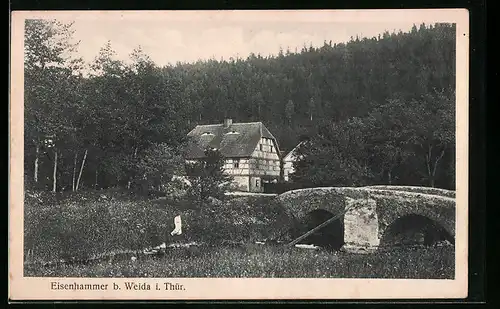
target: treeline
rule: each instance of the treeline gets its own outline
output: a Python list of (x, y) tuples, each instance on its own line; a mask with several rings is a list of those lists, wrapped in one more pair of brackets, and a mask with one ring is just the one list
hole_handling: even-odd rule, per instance
[(304, 46), (300, 52), (281, 51), (275, 56), (251, 55), (245, 59), (211, 60), (158, 67), (139, 47), (130, 55), (130, 64), (115, 60), (111, 43), (105, 44), (89, 68), (73, 56), (78, 44), (71, 44), (71, 25), (48, 20), (27, 20), (26, 25), (25, 48), (25, 177), (28, 185), (49, 190), (76, 190), (80, 188), (133, 187), (143, 180), (154, 186), (159, 186), (174, 174), (182, 173), (182, 147), (186, 134), (197, 124), (218, 123), (229, 116), (235, 122), (262, 121), (277, 138), (283, 151), (289, 151), (301, 141), (308, 140), (300, 150), (304, 158), (298, 163), (295, 181), (315, 185), (345, 185), (379, 183), (430, 185), (448, 188), (454, 188), (454, 127), (455, 27), (450, 24), (422, 25), (408, 33), (385, 33), (375, 38), (354, 38), (344, 44), (325, 42), (322, 47)]

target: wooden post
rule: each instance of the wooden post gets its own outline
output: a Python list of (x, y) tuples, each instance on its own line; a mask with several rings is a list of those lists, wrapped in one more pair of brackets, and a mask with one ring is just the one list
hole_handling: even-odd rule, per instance
[(287, 244), (287, 246), (293, 246), (299, 242), (312, 234), (318, 230), (338, 219), (346, 213), (349, 209), (347, 207), (345, 210), (333, 217), (327, 220), (299, 237)]

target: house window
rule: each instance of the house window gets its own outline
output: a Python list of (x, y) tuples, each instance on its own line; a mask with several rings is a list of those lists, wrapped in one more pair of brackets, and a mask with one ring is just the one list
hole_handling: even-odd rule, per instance
[(234, 168), (239, 168), (239, 160), (235, 160), (233, 164)]
[(270, 146), (270, 152), (273, 152), (273, 146)]
[(258, 145), (260, 146), (260, 151), (263, 151), (263, 145), (262, 144)]
[(259, 179), (256, 179), (255, 184), (256, 187), (258, 188), (260, 184)]

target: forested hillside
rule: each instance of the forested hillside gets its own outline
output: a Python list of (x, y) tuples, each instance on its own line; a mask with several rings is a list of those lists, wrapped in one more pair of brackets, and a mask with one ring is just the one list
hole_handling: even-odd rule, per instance
[(454, 189), (455, 26), (448, 24), (422, 25), (408, 33), (385, 33), (375, 38), (355, 38), (344, 44), (325, 43), (322, 47), (306, 46), (299, 52), (283, 51), (274, 56), (251, 55), (245, 59), (212, 60), (158, 67), (138, 47), (131, 55), (131, 65), (113, 59), (112, 41), (102, 48), (87, 74), (82, 74), (82, 62), (71, 56), (78, 46), (71, 44), (71, 26), (52, 21), (30, 20), (26, 24), (25, 59), (25, 177), (27, 185), (52, 190), (77, 190), (83, 188), (104, 188), (117, 185), (131, 188), (141, 180), (154, 179), (155, 185), (182, 171), (180, 151), (185, 135), (197, 124), (219, 123), (228, 116), (235, 122), (262, 121), (277, 138), (282, 151), (290, 151), (299, 141), (308, 140), (300, 150), (304, 158), (298, 163), (295, 181), (310, 185), (359, 185), (381, 183), (435, 186)]

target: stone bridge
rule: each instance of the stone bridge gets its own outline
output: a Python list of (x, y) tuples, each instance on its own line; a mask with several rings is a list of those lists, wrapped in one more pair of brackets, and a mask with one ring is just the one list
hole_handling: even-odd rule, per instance
[(372, 249), (385, 245), (390, 246), (404, 242), (404, 234), (413, 232), (414, 240), (417, 234), (420, 239), (419, 243), (432, 243), (445, 240), (453, 243), (455, 235), (455, 192), (441, 189), (418, 187), (390, 186), (374, 186), (370, 187), (335, 187), (303, 189), (290, 191), (277, 196), (277, 200), (283, 207), (292, 221), (287, 224), (297, 227), (302, 225), (302, 229), (294, 235), (300, 235), (330, 218), (335, 216), (339, 218), (320, 230), (338, 248), (342, 247), (347, 250)]

